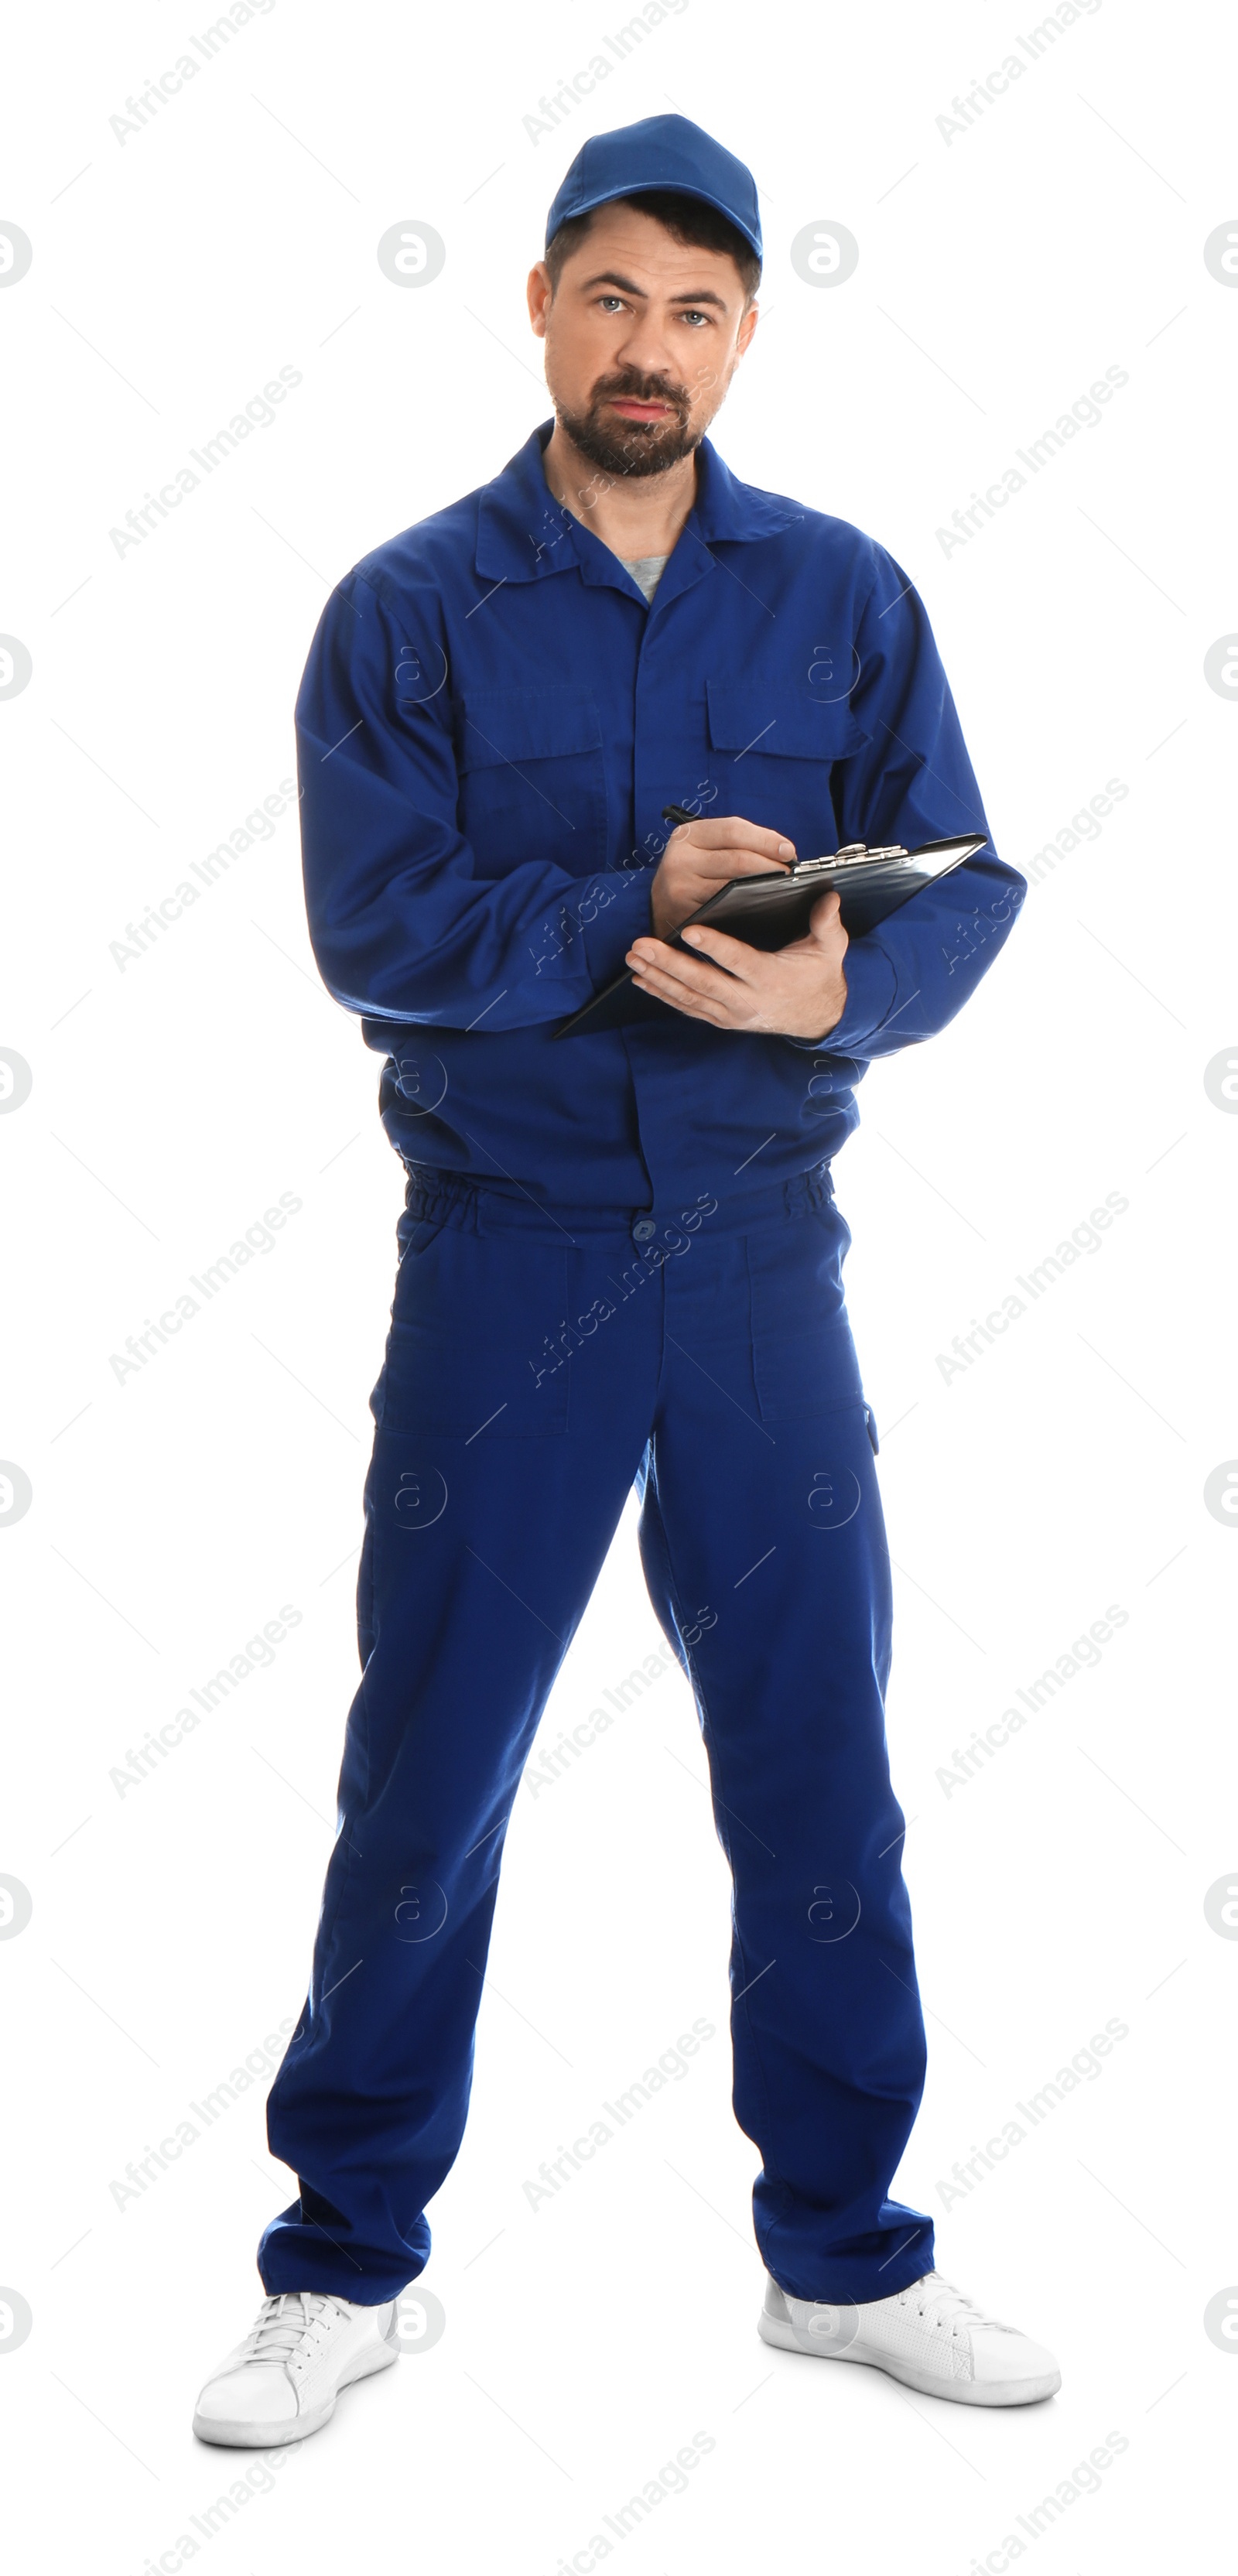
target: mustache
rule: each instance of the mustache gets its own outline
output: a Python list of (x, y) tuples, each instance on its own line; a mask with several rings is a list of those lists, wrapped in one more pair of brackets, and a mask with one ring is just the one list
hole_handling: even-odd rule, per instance
[(663, 380), (628, 369), (598, 380), (591, 393), (590, 410), (595, 412), (608, 399), (625, 399), (663, 402), (669, 405), (681, 420), (686, 420), (691, 410), (691, 397), (686, 387), (670, 385)]

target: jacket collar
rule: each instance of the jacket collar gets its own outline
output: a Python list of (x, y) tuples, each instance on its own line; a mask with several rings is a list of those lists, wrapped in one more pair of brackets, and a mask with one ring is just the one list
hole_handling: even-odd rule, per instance
[[(587, 527), (556, 501), (545, 479), (542, 457), (554, 427), (553, 418), (540, 424), (497, 476), (480, 491), (475, 563), (478, 574), (485, 582), (530, 582), (576, 566), (587, 583), (634, 588), (619, 558)], [(805, 516), (793, 503), (741, 483), (733, 476), (707, 437), (698, 446), (697, 498), (655, 596), (655, 605), (712, 569), (712, 544), (754, 541), (779, 533)], [(679, 576), (670, 587), (672, 568)]]

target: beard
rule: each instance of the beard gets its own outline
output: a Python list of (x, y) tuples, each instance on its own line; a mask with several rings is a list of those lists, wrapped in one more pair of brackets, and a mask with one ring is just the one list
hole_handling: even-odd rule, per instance
[[(597, 468), (611, 476), (638, 480), (659, 474), (695, 451), (705, 426), (691, 426), (691, 397), (687, 390), (627, 369), (599, 380), (592, 390), (587, 411), (573, 413), (562, 406), (550, 388), (558, 422), (581, 455)], [(670, 416), (661, 420), (640, 422), (605, 416), (605, 404), (614, 398), (664, 402), (671, 406)]]

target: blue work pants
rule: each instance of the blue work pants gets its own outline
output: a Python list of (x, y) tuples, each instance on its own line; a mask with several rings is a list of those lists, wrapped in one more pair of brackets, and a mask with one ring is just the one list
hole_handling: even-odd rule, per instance
[(856, 2303), (899, 2291), (933, 2266), (932, 2222), (888, 2196), (924, 2086), (925, 2049), (902, 1860), (904, 1820), (889, 1781), (884, 1719), (892, 1597), (871, 1419), (845, 1308), (841, 1270), (850, 1236), (825, 1168), (721, 1207), (708, 1196), (666, 1211), (555, 1210), (422, 1169), (410, 1175), (389, 1341), (378, 1385), (359, 1584), (361, 1681), (350, 1713), (309, 1997), (269, 2097), (269, 2146), (298, 2176), (300, 2197), (265, 2229), (258, 2262), (267, 2291), (316, 2289), (379, 2304), (421, 2272), (431, 2244), (425, 2209), (456, 2159), (467, 2115), (477, 2017), (507, 1822), (543, 1710), (635, 1482), (643, 1569), (657, 1618), (692, 1685), (734, 1897), (730, 1970), (735, 2116), (762, 2156), (753, 2202), (757, 2244), (773, 2278), (795, 2297)]

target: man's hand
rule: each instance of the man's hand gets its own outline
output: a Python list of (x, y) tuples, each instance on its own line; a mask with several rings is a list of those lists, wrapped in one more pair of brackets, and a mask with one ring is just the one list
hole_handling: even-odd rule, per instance
[[(814, 904), (808, 934), (773, 953), (762, 952), (705, 924), (684, 931), (685, 940), (701, 953), (695, 959), (653, 937), (637, 939), (626, 955), (635, 985), (684, 1013), (724, 1029), (821, 1039), (833, 1029), (844, 1012), (848, 993), (842, 965), (849, 941), (840, 919), (840, 895), (833, 889)], [(754, 829), (729, 823), (694, 827), (698, 830)], [(727, 874), (742, 872), (732, 864)]]
[(734, 816), (696, 820), (674, 831), (654, 876), (651, 892), (651, 917), (656, 940), (665, 941), (713, 894), (732, 878), (749, 874), (770, 874), (795, 862), (795, 845), (778, 833)]

